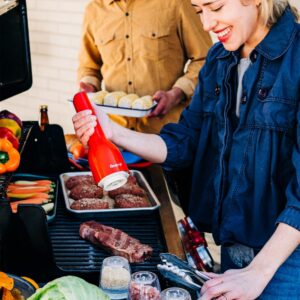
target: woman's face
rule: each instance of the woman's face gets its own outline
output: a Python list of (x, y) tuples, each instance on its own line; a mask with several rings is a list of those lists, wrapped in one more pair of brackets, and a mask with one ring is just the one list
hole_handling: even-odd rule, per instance
[(242, 4), (241, 0), (191, 0), (191, 2), (200, 16), (204, 30), (213, 32), (228, 51), (234, 51), (238, 49), (243, 45), (242, 56), (248, 56), (251, 51), (264, 37), (268, 33), (268, 28), (259, 22), (259, 15), (258, 8), (261, 0), (247, 0)]

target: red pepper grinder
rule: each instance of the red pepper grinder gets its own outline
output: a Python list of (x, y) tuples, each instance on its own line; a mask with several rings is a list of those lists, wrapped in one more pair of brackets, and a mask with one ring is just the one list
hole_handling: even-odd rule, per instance
[[(129, 175), (129, 170), (118, 148), (106, 138), (104, 133), (97, 119), (97, 122), (94, 133), (90, 138), (88, 142), (89, 149), (88, 156), (89, 165), (93, 175), (95, 182), (105, 190), (108, 191), (115, 189), (125, 184)], [(85, 92), (79, 92), (74, 96), (73, 103), (77, 112), (88, 109), (91, 110), (94, 116), (95, 112)]]

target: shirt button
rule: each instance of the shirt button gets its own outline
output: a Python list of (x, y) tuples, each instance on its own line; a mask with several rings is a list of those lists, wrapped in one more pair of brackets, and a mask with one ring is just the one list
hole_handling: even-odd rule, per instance
[(128, 33), (125, 37), (128, 39), (129, 37)]
[(219, 96), (220, 92), (220, 87), (218, 85), (216, 86), (214, 91), (216, 96)]
[(129, 16), (129, 13), (127, 12), (126, 11), (125, 16)]
[(129, 81), (128, 84), (131, 85), (132, 85), (132, 81)]
[(267, 89), (263, 88), (259, 89), (259, 90), (258, 94), (260, 99), (262, 100), (266, 98), (268, 93)]
[(245, 96), (244, 95), (241, 99), (241, 104), (246, 104), (247, 100), (247, 97)]
[(251, 53), (251, 61), (254, 62), (257, 60), (257, 56), (258, 56), (256, 51), (253, 51), (252, 55)]

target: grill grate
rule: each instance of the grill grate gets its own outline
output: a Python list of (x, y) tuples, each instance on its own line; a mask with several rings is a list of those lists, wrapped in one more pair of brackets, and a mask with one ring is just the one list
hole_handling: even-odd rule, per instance
[[(90, 220), (88, 219), (75, 217), (66, 211), (61, 197), (59, 197), (56, 218), (49, 226), (49, 232), (52, 244), (54, 258), (58, 268), (65, 272), (73, 272), (77, 273), (86, 272), (99, 272), (103, 259), (111, 255), (104, 250), (93, 245), (87, 241), (81, 239), (79, 235), (79, 227), (81, 223)], [(139, 239), (142, 243), (150, 245), (153, 249), (153, 254), (151, 259), (143, 263), (131, 264), (132, 273), (140, 270), (157, 271), (156, 265), (160, 262), (159, 253), (166, 252), (167, 249), (163, 235), (158, 212), (155, 211), (148, 215), (126, 217), (100, 216), (93, 218), (97, 222), (120, 229), (135, 238)]]

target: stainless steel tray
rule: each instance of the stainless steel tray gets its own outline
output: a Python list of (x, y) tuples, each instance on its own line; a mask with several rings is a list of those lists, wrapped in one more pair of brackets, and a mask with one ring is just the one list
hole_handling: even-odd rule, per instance
[[(140, 109), (126, 108), (114, 106), (105, 105), (101, 105), (96, 103), (94, 103), (98, 106), (105, 112), (111, 114), (119, 115), (124, 116), (130, 117), (141, 118), (147, 115), (148, 114), (156, 107), (157, 103), (155, 100), (151, 108), (145, 109)], [(72, 99), (68, 99), (68, 101), (72, 103), (73, 101)]]
[(91, 175), (91, 172), (74, 172), (64, 173), (60, 175), (60, 180), (63, 192), (65, 202), (67, 210), (73, 213), (78, 216), (87, 216), (92, 217), (101, 214), (126, 215), (137, 215), (150, 213), (154, 210), (158, 209), (160, 207), (160, 203), (143, 175), (140, 171), (134, 170), (129, 171), (136, 177), (138, 183), (147, 193), (148, 198), (151, 204), (151, 207), (127, 208), (114, 208), (108, 209), (86, 210), (74, 210), (70, 208), (71, 205), (74, 200), (69, 197), (69, 191), (66, 187), (65, 182), (71, 177), (79, 175)]

